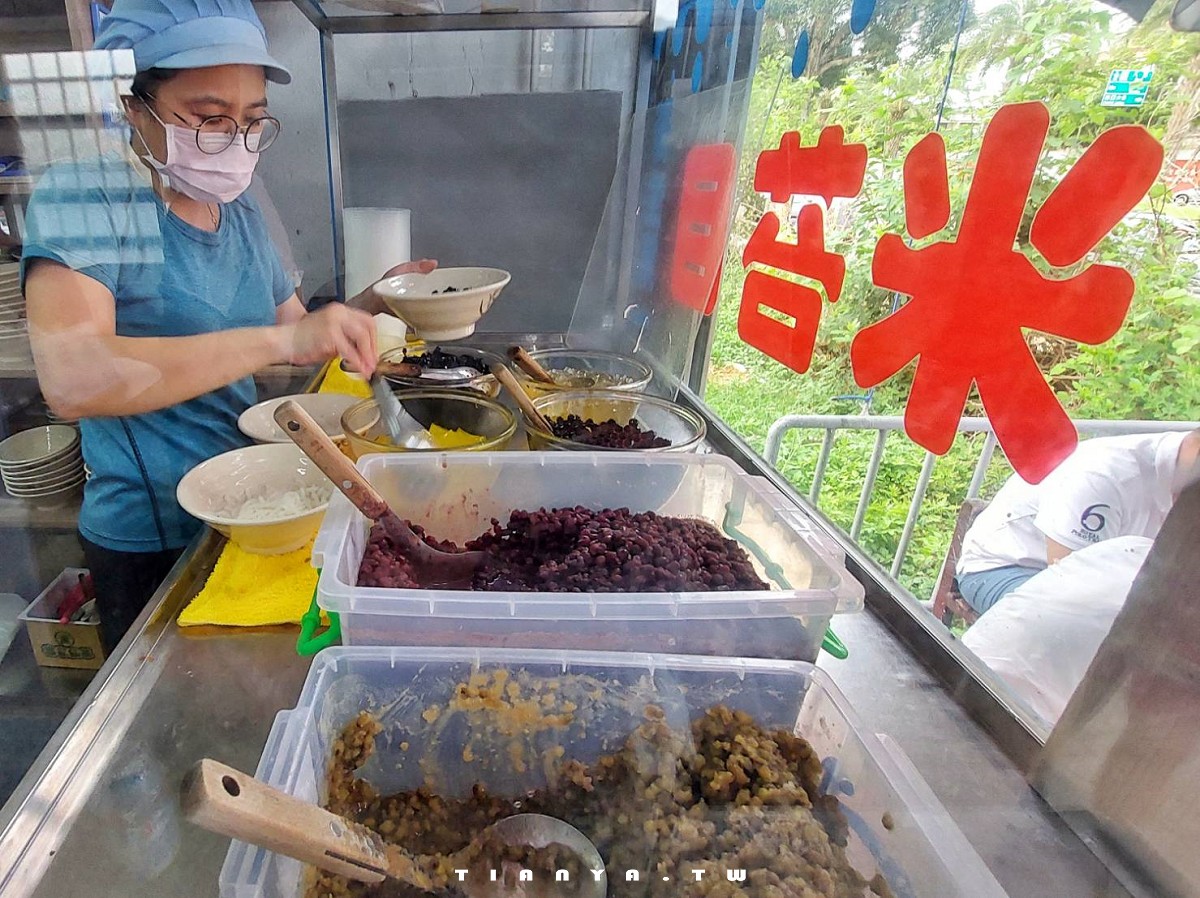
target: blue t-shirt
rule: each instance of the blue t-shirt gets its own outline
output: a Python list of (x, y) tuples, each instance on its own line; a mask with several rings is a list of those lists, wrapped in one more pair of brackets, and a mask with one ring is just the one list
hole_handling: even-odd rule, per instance
[[(247, 194), (222, 207), (218, 231), (206, 233), (168, 212), (147, 181), (125, 158), (104, 156), (95, 160), (54, 165), (46, 171), (29, 202), (22, 262), (22, 280), (32, 259), (51, 259), (101, 282), (115, 297), (116, 334), (131, 337), (172, 337), (275, 324), (275, 310), (295, 290), (269, 237), (260, 206)], [(178, 506), (175, 488), (185, 473), (202, 461), (247, 443), (235, 424), (240, 413), (257, 400), (253, 378), (247, 378), (175, 406), (142, 415), (84, 419), (80, 424), (84, 458), (91, 470), (80, 516), (80, 531), (87, 540), (116, 551), (145, 552), (179, 548), (190, 542), (202, 525)], [(81, 391), (87, 389), (88, 360), (76, 359)]]

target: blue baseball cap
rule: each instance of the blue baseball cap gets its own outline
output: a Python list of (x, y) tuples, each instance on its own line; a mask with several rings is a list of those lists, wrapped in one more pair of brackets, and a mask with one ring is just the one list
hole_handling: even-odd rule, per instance
[(261, 65), (268, 80), (284, 84), (291, 82), (291, 73), (268, 53), (265, 30), (249, 0), (115, 0), (109, 13), (101, 21), (94, 47), (100, 50), (132, 49), (138, 73), (152, 68), (185, 69), (232, 64)]

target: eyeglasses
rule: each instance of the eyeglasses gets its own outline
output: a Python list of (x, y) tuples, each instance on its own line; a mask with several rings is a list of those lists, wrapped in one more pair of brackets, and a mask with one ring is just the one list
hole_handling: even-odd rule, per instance
[[(206, 117), (197, 125), (191, 125), (180, 115), (172, 111), (172, 115), (196, 134), (196, 143), (200, 151), (208, 155), (217, 155), (232, 146), (240, 133), (249, 152), (260, 153), (270, 147), (279, 135), (281, 128), (279, 120), (271, 116), (259, 117), (242, 128), (232, 116), (217, 115)], [(145, 95), (142, 99), (148, 105), (154, 98)], [(150, 109), (159, 123), (165, 125), (155, 112)]]

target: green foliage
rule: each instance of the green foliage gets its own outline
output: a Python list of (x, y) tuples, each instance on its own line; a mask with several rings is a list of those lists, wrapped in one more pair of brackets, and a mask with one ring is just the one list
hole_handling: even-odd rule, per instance
[[(762, 446), (770, 423), (784, 414), (855, 414), (863, 404), (837, 397), (862, 394), (849, 369), (849, 346), (855, 332), (887, 315), (895, 298), (871, 284), (871, 260), (878, 237), (885, 232), (904, 233), (903, 156), (937, 121), (953, 32), (936, 25), (957, 22), (958, 4), (897, 4), (924, 21), (910, 20), (911, 41), (883, 28), (873, 44), (870, 25), (848, 62), (800, 79), (790, 78), (790, 52), (804, 12), (825, 9), (795, 0), (770, 2), (740, 171), (739, 204), (723, 281), (707, 400), (754, 445)], [(1195, 98), (1200, 96), (1200, 36), (1173, 32), (1165, 24), (1171, 0), (1161, 0), (1138, 27), (1110, 9), (1077, 0), (1016, 0), (988, 11), (964, 33), (942, 120), (951, 176), (952, 221), (946, 231), (930, 239), (952, 239), (963, 207), (984, 127), (1000, 104), (1036, 100), (1048, 103), (1053, 119), (1018, 246), (1047, 275), (1063, 277), (1076, 271), (1053, 271), (1025, 240), (1031, 215), (1099, 133), (1112, 125), (1138, 123), (1175, 148), (1194, 133)], [(1121, 264), (1135, 276), (1136, 291), (1126, 323), (1116, 337), (1101, 346), (1086, 346), (1048, 335), (1029, 334), (1030, 346), (1062, 402), (1074, 418), (1186, 419), (1200, 416), (1200, 298), (1192, 284), (1198, 266), (1180, 255), (1184, 240), (1197, 231), (1172, 204), (1165, 176), (1146, 201), (1081, 263)], [(847, 277), (839, 303), (825, 306), (811, 372), (798, 376), (740, 342), (735, 329), (742, 277), (740, 250), (764, 211), (789, 212), (752, 190), (754, 163), (760, 150), (777, 146), (782, 133), (797, 129), (809, 144), (826, 124), (843, 125), (848, 140), (867, 144), (871, 161), (860, 198), (836, 202), (826, 218), (826, 244), (846, 257)], [(918, 595), (927, 598), (940, 567), (959, 503), (973, 471), (972, 438), (963, 436), (937, 466), (901, 579)], [(925, 452), (897, 434), (891, 438), (859, 542), (886, 566), (899, 539)], [(874, 435), (846, 433), (838, 440), (819, 503), (840, 526), (850, 529)], [(1112, 109), (1098, 105), (1111, 68), (1156, 67), (1150, 95), (1142, 108)], [(787, 441), (778, 466), (803, 491), (808, 489), (820, 439)], [(902, 414), (913, 366), (873, 391), (872, 413)], [(993, 491), (1009, 472), (998, 456), (987, 477)], [(983, 412), (973, 394), (966, 412)]]

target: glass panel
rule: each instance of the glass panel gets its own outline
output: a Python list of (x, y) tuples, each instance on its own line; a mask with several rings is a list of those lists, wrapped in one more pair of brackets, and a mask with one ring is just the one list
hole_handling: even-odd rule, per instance
[(548, 12), (579, 12), (639, 11), (651, 8), (649, 0), (530, 0), (445, 0), (343, 0), (336, 2), (329, 0), (315, 0), (325, 15), (333, 18), (369, 14), (425, 15), (509, 12), (527, 13)]
[[(1140, 23), (1107, 5), (1069, 2), (1038, 5), (951, 2), (882, 10), (857, 43), (834, 26), (835, 40), (815, 31), (808, 36), (807, 69), (795, 78), (809, 16), (822, 27), (809, 6), (767, 12), (735, 221), (715, 327), (706, 398), (753, 445), (767, 448), (768, 459), (920, 602), (996, 665), (1013, 699), (1052, 725), (1116, 612), (1141, 561), (1108, 578), (1109, 600), (1092, 604), (1112, 611), (1075, 628), (1078, 652), (1052, 639), (1066, 621), (1007, 611), (993, 616), (1016, 621), (1012, 643), (994, 635), (999, 623), (966, 631), (990, 597), (1011, 592), (1027, 574), (1008, 578), (964, 601), (954, 576), (1010, 565), (1046, 568), (1045, 534), (1026, 518), (1024, 543), (1013, 544), (992, 508), (959, 546), (974, 517), (1014, 472), (989, 433), (986, 399), (971, 389), (959, 434), (948, 454), (936, 459), (901, 432), (914, 366), (874, 388), (862, 389), (853, 378), (850, 348), (856, 334), (912, 301), (874, 286), (877, 238), (891, 232), (915, 243), (906, 229), (903, 168), (908, 151), (928, 132), (937, 130), (947, 146), (950, 211), (949, 227), (915, 245), (956, 239), (986, 125), (1004, 105), (1040, 101), (1050, 110), (1050, 126), (1015, 247), (1039, 273), (1062, 279), (1103, 263), (1127, 268), (1136, 284), (1128, 314), (1111, 339), (1049, 334), (1024, 321), (1026, 341), (1040, 371), (1084, 438), (1111, 439), (1145, 461), (1160, 446), (1176, 446), (1197, 423), (1196, 311), (1200, 306), (1194, 206), (1197, 135), (1193, 118), (1199, 36), (1171, 31), (1166, 24), (1172, 3), (1156, 2)], [(826, 250), (843, 255), (848, 273), (837, 304), (822, 301), (811, 371), (798, 375), (741, 341), (738, 322), (745, 276), (740, 252), (764, 213), (775, 212), (783, 222), (780, 240), (795, 240), (799, 211), (815, 202), (822, 210)], [(1148, 195), (1076, 265), (1055, 268), (1030, 243), (1032, 216), (1101, 132), (1118, 125), (1142, 125), (1163, 144), (1166, 160)], [(776, 148), (783, 132), (797, 130), (808, 146), (827, 125), (843, 125), (847, 142), (863, 142), (870, 155), (862, 193), (853, 199), (795, 195), (785, 204), (752, 188), (756, 152)], [(1159, 494), (1160, 510), (1104, 526), (1106, 496), (1095, 492), (1060, 538), (1076, 549), (1111, 536), (1153, 537), (1169, 504), (1174, 455), (1162, 468), (1126, 485), (1133, 506)], [(767, 432), (785, 415), (854, 416), (783, 425), (771, 442)], [(1047, 611), (1038, 591), (1052, 579), (1034, 579), (1017, 598)], [(1054, 666), (1068, 681), (1048, 698), (1045, 671)], [(1004, 504), (1011, 519), (1049, 499)], [(1045, 669), (1027, 665), (1040, 646), (1046, 648)], [(795, 279), (824, 293), (819, 282)], [(1089, 553), (1117, 552), (1101, 545)]]

